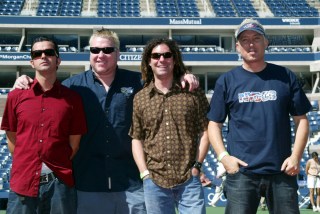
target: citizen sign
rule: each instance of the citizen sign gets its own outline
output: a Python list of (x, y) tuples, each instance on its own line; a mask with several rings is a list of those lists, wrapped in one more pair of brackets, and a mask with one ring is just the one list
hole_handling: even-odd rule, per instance
[(120, 60), (123, 61), (141, 61), (142, 57), (141, 55), (120, 55)]

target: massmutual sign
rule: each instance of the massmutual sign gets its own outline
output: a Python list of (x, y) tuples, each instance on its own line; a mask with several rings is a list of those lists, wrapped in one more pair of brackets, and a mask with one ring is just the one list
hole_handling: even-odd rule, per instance
[(169, 24), (172, 25), (202, 25), (202, 19), (169, 19)]

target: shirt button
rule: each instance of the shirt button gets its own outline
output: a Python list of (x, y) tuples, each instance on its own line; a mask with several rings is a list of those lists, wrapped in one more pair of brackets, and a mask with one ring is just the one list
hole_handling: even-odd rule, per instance
[(45, 111), (45, 107), (44, 109), (43, 107), (42, 112)]
[(43, 125), (45, 124), (40, 124), (41, 127), (45, 126)]
[(42, 143), (43, 141), (44, 140), (40, 140), (38, 141)]

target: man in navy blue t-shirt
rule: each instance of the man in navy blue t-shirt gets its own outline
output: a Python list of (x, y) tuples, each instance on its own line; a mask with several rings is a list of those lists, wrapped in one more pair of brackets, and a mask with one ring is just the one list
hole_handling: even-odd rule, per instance
[[(306, 114), (311, 108), (310, 103), (299, 85), (294, 73), (287, 68), (265, 62), (264, 56), (268, 43), (263, 26), (258, 21), (251, 19), (246, 19), (239, 26), (236, 32), (236, 47), (243, 59), (243, 65), (235, 68), (223, 75), (217, 80), (208, 115), (210, 121), (208, 132), (210, 141), (221, 162), (227, 170), (227, 177), (225, 187), (225, 191), (227, 199), (226, 213), (247, 214), (256, 213), (261, 196), (265, 196), (270, 213), (299, 213), (296, 176), (299, 172), (299, 164), (308, 138), (309, 126)], [(228, 118), (229, 130), (227, 136), (227, 151), (223, 142), (221, 132), (222, 124)], [(294, 146), (292, 147), (291, 137), (290, 115), (292, 116), (296, 129)]]

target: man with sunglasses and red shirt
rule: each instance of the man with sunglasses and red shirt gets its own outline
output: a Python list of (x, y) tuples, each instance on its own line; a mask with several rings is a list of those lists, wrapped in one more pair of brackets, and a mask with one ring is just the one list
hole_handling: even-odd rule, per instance
[[(82, 136), (79, 150), (73, 161), (78, 201), (77, 214), (95, 213), (126, 214), (130, 213), (135, 214), (146, 213), (142, 184), (137, 167), (132, 156), (131, 143), (131, 139), (128, 134), (132, 119), (133, 97), (142, 87), (141, 76), (139, 72), (134, 72), (119, 68), (117, 65), (120, 53), (120, 42), (116, 32), (104, 29), (94, 31), (89, 41), (90, 47), (90, 61), (91, 69), (69, 78), (62, 83), (79, 93), (82, 97), (86, 114), (87, 120), (88, 131), (86, 135)], [(182, 77), (188, 81), (191, 89), (199, 85), (194, 76), (190, 74)], [(30, 78), (20, 77), (17, 81), (15, 85), (20, 88), (32, 81)]]
[(11, 190), (9, 194), (7, 214), (58, 213), (76, 213), (76, 192), (74, 186), (74, 181), (72, 167), (72, 159), (75, 155), (79, 147), (81, 135), (86, 132), (86, 121), (81, 97), (77, 93), (62, 85), (57, 80), (57, 70), (61, 60), (59, 57), (58, 46), (53, 40), (45, 37), (40, 37), (35, 39), (32, 45), (30, 66), (35, 69), (35, 79), (31, 85), (29, 90), (24, 90), (16, 89), (9, 93), (1, 125), (1, 129), (6, 131), (9, 150), (13, 157), (13, 161), (10, 179), (10, 184)]
[(175, 209), (178, 209), (179, 213), (201, 214), (205, 213), (205, 204), (203, 191), (200, 176), (201, 166), (209, 147), (209, 143), (207, 135), (207, 129), (208, 121), (206, 117), (209, 105), (204, 92), (200, 88), (196, 89), (192, 92), (182, 88), (179, 79), (186, 71), (178, 45), (175, 41), (165, 38), (151, 40), (146, 46), (142, 58), (141, 69), (142, 77), (145, 82), (144, 88), (135, 95), (133, 107), (133, 118), (130, 133), (132, 139), (132, 149), (134, 158), (141, 174), (143, 181), (146, 207), (148, 214), (176, 214)]

